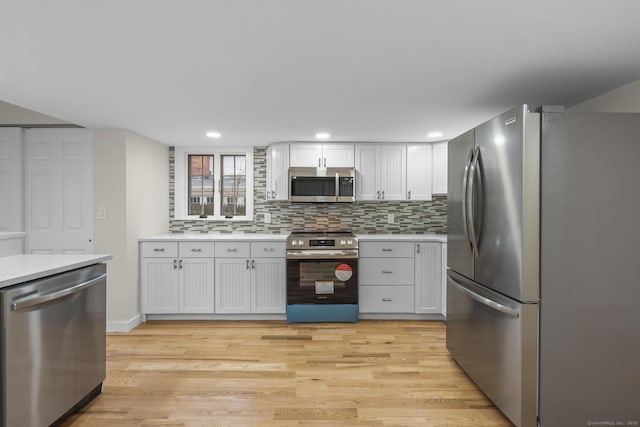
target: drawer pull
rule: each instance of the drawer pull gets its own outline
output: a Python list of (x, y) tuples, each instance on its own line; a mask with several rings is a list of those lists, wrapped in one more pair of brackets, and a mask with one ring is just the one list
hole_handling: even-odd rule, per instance
[(272, 248), (264, 248), (263, 250), (266, 252), (274, 252), (274, 248), (270, 247)]
[(237, 248), (227, 248), (227, 251), (230, 252), (237, 252)]
[(383, 270), (382, 273), (385, 274), (392, 274), (392, 271), (387, 270)]
[(390, 252), (393, 250), (390, 248), (383, 248), (382, 251), (385, 252)]
[(202, 249), (200, 248), (192, 248), (191, 251), (194, 252), (202, 252)]
[(156, 252), (163, 252), (166, 250), (163, 248), (154, 248), (153, 251)]
[(387, 302), (391, 302), (392, 300), (392, 298), (382, 298), (382, 301)]

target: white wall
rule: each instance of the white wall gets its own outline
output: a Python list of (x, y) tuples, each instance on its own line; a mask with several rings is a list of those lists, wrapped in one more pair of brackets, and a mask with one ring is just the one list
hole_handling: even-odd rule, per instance
[(640, 80), (636, 81), (596, 97), (568, 109), (569, 111), (584, 112), (640, 112)]
[(0, 125), (69, 125), (70, 123), (39, 113), (11, 104), (6, 102), (0, 101)]
[[(94, 135), (94, 253), (112, 253), (113, 259), (108, 262), (107, 305), (107, 325), (109, 331), (126, 331), (140, 323), (138, 271), (138, 240), (141, 236), (164, 233), (168, 231), (168, 147), (149, 139), (125, 130), (113, 129), (96, 129)], [(99, 207), (106, 207), (107, 219), (98, 219)]]

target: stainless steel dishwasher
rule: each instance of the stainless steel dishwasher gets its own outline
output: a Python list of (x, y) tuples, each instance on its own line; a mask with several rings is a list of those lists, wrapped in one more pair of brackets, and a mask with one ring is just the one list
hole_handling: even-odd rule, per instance
[(1, 427), (47, 426), (74, 411), (100, 393), (105, 375), (106, 331), (106, 267), (103, 263), (4, 288), (0, 291), (1, 349), (0, 354), (2, 381), (0, 392), (2, 418), (0, 422)]

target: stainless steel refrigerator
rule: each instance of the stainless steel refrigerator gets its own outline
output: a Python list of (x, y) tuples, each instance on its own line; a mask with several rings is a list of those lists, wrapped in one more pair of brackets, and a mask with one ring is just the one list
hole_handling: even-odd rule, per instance
[(447, 348), (455, 360), (496, 406), (517, 426), (639, 425), (640, 417), (640, 188), (640, 114), (574, 113), (553, 107), (536, 111), (523, 104), (449, 141), (448, 190)]

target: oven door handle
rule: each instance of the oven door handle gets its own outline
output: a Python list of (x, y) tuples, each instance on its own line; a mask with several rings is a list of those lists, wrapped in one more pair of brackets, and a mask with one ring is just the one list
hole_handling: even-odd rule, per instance
[(287, 259), (358, 259), (358, 250), (325, 250), (287, 250), (286, 255)]

